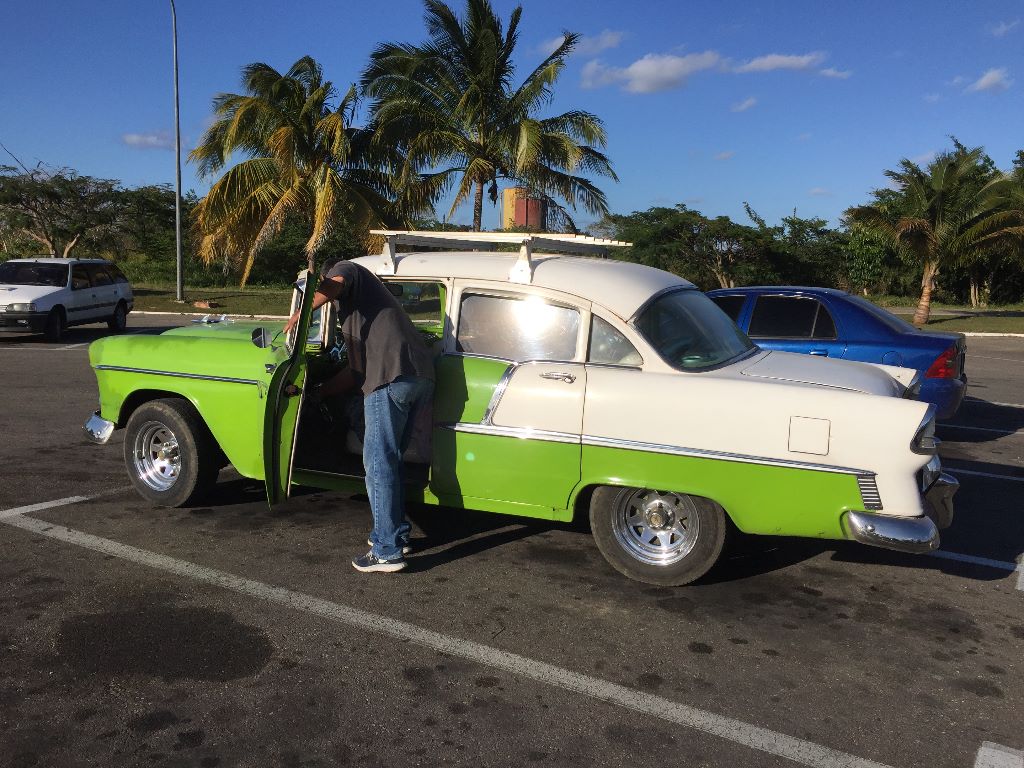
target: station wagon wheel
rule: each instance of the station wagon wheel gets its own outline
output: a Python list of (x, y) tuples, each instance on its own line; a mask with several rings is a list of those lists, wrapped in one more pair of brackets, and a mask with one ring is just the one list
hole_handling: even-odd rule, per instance
[(726, 529), (725, 514), (721, 507), (709, 499), (667, 491), (649, 489), (602, 487), (594, 491), (591, 503), (590, 516), (592, 531), (599, 549), (612, 566), (628, 577), (647, 583), (669, 586), (684, 585), (702, 576), (717, 560), (723, 547)]
[(107, 320), (108, 328), (116, 333), (121, 333), (126, 329), (127, 323), (127, 306), (123, 301), (119, 301), (116, 306), (113, 315)]
[(126, 466), (133, 485), (140, 494), (155, 504), (174, 507), (187, 505), (197, 500), (213, 486), (220, 468), (219, 449), (202, 419), (190, 402), (179, 398), (164, 398), (143, 403), (129, 418), (125, 432), (124, 453)]

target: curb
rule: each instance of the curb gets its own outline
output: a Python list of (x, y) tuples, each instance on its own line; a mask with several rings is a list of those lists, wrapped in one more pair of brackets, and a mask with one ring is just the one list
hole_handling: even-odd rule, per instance
[(961, 332), (964, 336), (971, 337), (999, 337), (1020, 338), (1024, 338), (1024, 333), (1013, 333), (991, 332)]
[(231, 314), (225, 313), (218, 313), (214, 310), (203, 312), (179, 312), (157, 311), (142, 311), (132, 310), (131, 315), (154, 316), (214, 316), (218, 317), (225, 316), (229, 318), (237, 318), (267, 320), (287, 320), (290, 316), (264, 315)]

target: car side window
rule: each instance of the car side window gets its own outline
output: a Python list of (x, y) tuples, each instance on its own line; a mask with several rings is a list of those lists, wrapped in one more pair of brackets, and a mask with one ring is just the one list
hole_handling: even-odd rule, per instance
[(813, 334), (813, 338), (818, 339), (837, 339), (837, 333), (835, 325), (830, 313), (824, 305), (819, 303)]
[(91, 287), (91, 282), (87, 271), (84, 265), (75, 265), (72, 267), (71, 284), (73, 290), (87, 289)]
[(114, 284), (112, 279), (102, 265), (88, 265), (87, 270), (93, 286), (98, 287), (108, 286)]
[(105, 267), (115, 283), (120, 284), (128, 284), (129, 280), (126, 276), (116, 265), (109, 264)]
[(629, 340), (609, 323), (596, 315), (592, 315), (592, 322), (590, 331), (587, 362), (612, 365), (637, 367), (642, 366), (643, 360), (640, 354)]
[(515, 298), (467, 293), (462, 296), (455, 347), (459, 352), (519, 361), (538, 360), (556, 360), (569, 361), (575, 357), (581, 315), (577, 309), (550, 303), (538, 296), (530, 295)]
[(739, 317), (745, 302), (746, 297), (742, 295), (722, 295), (709, 297), (721, 309), (735, 322), (738, 323)]
[(754, 338), (758, 337), (769, 338), (812, 338), (820, 304), (817, 300), (808, 298), (791, 296), (759, 296), (756, 301), (751, 318), (748, 336)]

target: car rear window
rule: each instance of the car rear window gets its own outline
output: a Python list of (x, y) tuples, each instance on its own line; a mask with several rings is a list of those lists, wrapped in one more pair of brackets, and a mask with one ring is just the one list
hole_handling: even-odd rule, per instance
[(87, 268), (93, 287), (97, 287), (108, 286), (114, 284), (110, 275), (102, 265), (88, 265)]
[(826, 308), (818, 301), (809, 297), (786, 296), (759, 296), (756, 301), (750, 321), (749, 334), (752, 338), (805, 338), (830, 339), (836, 337), (835, 324)]

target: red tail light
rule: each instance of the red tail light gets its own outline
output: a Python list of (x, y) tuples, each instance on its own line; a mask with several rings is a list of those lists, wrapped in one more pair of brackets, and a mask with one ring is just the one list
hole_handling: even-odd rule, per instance
[(957, 351), (955, 345), (945, 350), (930, 366), (925, 375), (926, 378), (952, 379), (957, 377)]

